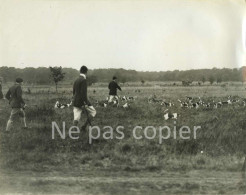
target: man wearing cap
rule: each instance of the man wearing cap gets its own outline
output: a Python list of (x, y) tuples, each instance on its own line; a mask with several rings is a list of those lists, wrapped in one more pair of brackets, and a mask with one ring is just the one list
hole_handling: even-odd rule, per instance
[(80, 69), (80, 76), (76, 80), (74, 83), (73, 88), (73, 102), (74, 110), (73, 108), (74, 118), (74, 125), (77, 126), (79, 121), (81, 117), (81, 114), (83, 110), (84, 109), (88, 117), (85, 123), (82, 127), (82, 130), (84, 130), (91, 121), (96, 115), (96, 111), (94, 107), (92, 106), (87, 97), (87, 82), (86, 78), (88, 70), (89, 69), (85, 66), (82, 66)]
[(117, 91), (118, 88), (121, 92), (121, 89), (119, 85), (117, 83), (117, 78), (118, 77), (114, 76), (112, 81), (110, 82), (108, 86), (109, 90), (109, 98), (108, 102), (110, 103), (113, 102), (114, 99), (118, 100)]
[(12, 128), (14, 120), (19, 117), (23, 118), (24, 128), (27, 128), (24, 109), (26, 105), (22, 97), (22, 89), (21, 87), (24, 79), (18, 78), (17, 77), (15, 85), (12, 86), (8, 91), (5, 97), (9, 100), (9, 103), (12, 109), (11, 112), (10, 117), (7, 123), (6, 131), (8, 131)]

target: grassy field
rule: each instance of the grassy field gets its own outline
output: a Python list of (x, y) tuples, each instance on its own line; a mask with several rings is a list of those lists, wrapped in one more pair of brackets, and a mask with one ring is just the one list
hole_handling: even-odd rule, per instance
[[(99, 84), (89, 87), (89, 96), (92, 103), (96, 108), (98, 114), (92, 124), (99, 126), (104, 133), (103, 127), (110, 125), (114, 130), (114, 139), (106, 140), (101, 136), (90, 144), (88, 131), (79, 133), (79, 140), (71, 140), (68, 135), (68, 128), (72, 126), (73, 116), (72, 108), (60, 109), (54, 109), (55, 103), (58, 99), (61, 103), (70, 103), (71, 97), (71, 86), (67, 85), (61, 86), (56, 94), (53, 87), (44, 86), (23, 86), (25, 92), (30, 87), (31, 94), (25, 93), (24, 98), (28, 106), (26, 112), (29, 129), (22, 129), (20, 124), (16, 124), (12, 132), (5, 133), (5, 125), (10, 113), (10, 109), (7, 100), (0, 100), (0, 109), (1, 161), (0, 192), (7, 193), (42, 193), (46, 194), (59, 193), (102, 194), (207, 194), (238, 194), (246, 193), (246, 182), (241, 171), (244, 159), (246, 146), (246, 112), (241, 100), (246, 97), (245, 87), (240, 83), (232, 83), (216, 85), (193, 86), (185, 87), (178, 85), (174, 86), (170, 83), (146, 83), (144, 87), (136, 83), (122, 85), (123, 91), (118, 95), (137, 96), (136, 101), (130, 101), (130, 107), (126, 109), (119, 107), (110, 106), (106, 108), (100, 106), (96, 106), (95, 102), (105, 100), (108, 93), (107, 84)], [(132, 135), (132, 129), (136, 126), (153, 126), (157, 128), (166, 125), (173, 129), (175, 125), (178, 130), (183, 125), (191, 127), (201, 125), (201, 129), (197, 131), (197, 139), (190, 139), (186, 140), (169, 138), (160, 145), (158, 135), (153, 139), (147, 139), (135, 140)], [(230, 94), (234, 100), (239, 98), (239, 102), (216, 109), (210, 108), (186, 109), (181, 107), (177, 100), (185, 100), (185, 96), (191, 96), (198, 100), (199, 96), (204, 102), (221, 101), (226, 100)], [(61, 128), (63, 120), (67, 124), (66, 139), (62, 139), (58, 136), (53, 141), (51, 124), (54, 120)], [(159, 103), (148, 103), (148, 97), (153, 96), (175, 104), (172, 108), (167, 108)], [(171, 113), (179, 113), (176, 125), (173, 120), (164, 120), (163, 116), (166, 109)], [(124, 140), (115, 139), (116, 134), (115, 129), (119, 125), (124, 126)], [(86, 119), (86, 115), (82, 115), (82, 122)], [(137, 135), (143, 135), (143, 131), (138, 131)], [(7, 87), (6, 85), (3, 92), (6, 93)], [(120, 102), (121, 106), (125, 102)]]

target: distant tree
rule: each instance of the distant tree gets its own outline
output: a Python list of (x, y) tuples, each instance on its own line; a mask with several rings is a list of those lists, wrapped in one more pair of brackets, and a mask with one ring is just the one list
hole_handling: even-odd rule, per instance
[(221, 83), (222, 82), (222, 78), (219, 76), (216, 81), (217, 83)]
[(49, 67), (50, 69), (52, 78), (55, 83), (56, 87), (56, 91), (57, 93), (57, 88), (58, 82), (62, 81), (64, 79), (65, 75), (66, 74), (62, 72), (62, 67)]
[(127, 80), (126, 77), (122, 77), (121, 80), (122, 83), (125, 84)]
[(95, 83), (99, 81), (98, 80), (97, 76), (93, 75), (89, 75), (91, 76), (88, 76), (87, 82), (88, 86), (90, 86)]
[(241, 79), (240, 79), (243, 84), (246, 80), (246, 66), (243, 66), (241, 69)]
[(206, 81), (206, 79), (204, 75), (202, 78), (203, 85)]
[(213, 84), (215, 79), (214, 78), (212, 75), (209, 77), (209, 81), (211, 85)]

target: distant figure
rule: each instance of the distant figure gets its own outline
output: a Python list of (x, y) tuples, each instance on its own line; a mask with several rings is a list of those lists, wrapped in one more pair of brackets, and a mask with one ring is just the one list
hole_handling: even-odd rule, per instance
[(88, 124), (90, 124), (93, 117), (94, 118), (96, 115), (96, 111), (94, 107), (92, 106), (87, 97), (87, 82), (86, 77), (88, 70), (89, 69), (85, 66), (82, 66), (80, 70), (80, 76), (76, 80), (74, 83), (73, 88), (73, 104), (74, 108), (73, 110), (74, 116), (74, 120), (73, 122), (75, 126), (77, 126), (81, 117), (81, 114), (84, 108), (88, 118), (87, 119), (85, 123), (82, 127), (82, 130), (85, 130)]
[(3, 99), (4, 98), (2, 90), (2, 81), (0, 81), (0, 99)]
[(14, 120), (16, 120), (17, 117), (21, 117), (23, 119), (24, 127), (25, 128), (27, 128), (26, 122), (24, 109), (26, 105), (22, 97), (22, 89), (21, 87), (24, 79), (18, 78), (17, 77), (15, 85), (12, 86), (8, 91), (5, 97), (9, 100), (9, 103), (12, 108), (11, 112), (10, 117), (7, 123), (6, 131), (10, 131), (11, 127), (12, 128)]
[(118, 100), (117, 91), (118, 88), (121, 92), (121, 89), (119, 85), (117, 83), (117, 77), (114, 76), (112, 81), (109, 83), (108, 87), (110, 91), (109, 92), (109, 99), (108, 101), (109, 103), (113, 102), (114, 99)]

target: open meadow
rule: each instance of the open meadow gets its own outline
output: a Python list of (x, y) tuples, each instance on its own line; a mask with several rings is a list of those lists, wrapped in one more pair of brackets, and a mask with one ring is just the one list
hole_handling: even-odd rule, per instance
[[(26, 113), (28, 129), (22, 129), (20, 124), (15, 124), (15, 128), (9, 133), (5, 132), (6, 122), (11, 112), (7, 100), (0, 100), (0, 166), (0, 192), (7, 193), (23, 193), (58, 194), (62, 193), (85, 194), (219, 194), (241, 194), (246, 193), (246, 184), (245, 173), (242, 169), (246, 152), (246, 108), (243, 101), (246, 97), (245, 86), (241, 83), (226, 83), (210, 85), (206, 83), (202, 85), (183, 86), (179, 83), (157, 83), (151, 82), (143, 84), (131, 83), (121, 85), (123, 90), (119, 93), (120, 97), (134, 97), (134, 100), (120, 100), (118, 107), (114, 105), (102, 106), (108, 95), (107, 83), (99, 83), (88, 87), (88, 95), (91, 102), (98, 112), (91, 126), (98, 126), (101, 131), (101, 135), (90, 144), (88, 129), (79, 133), (79, 139), (70, 139), (68, 131), (73, 121), (73, 113), (72, 106), (62, 109), (54, 108), (56, 101), (65, 104), (69, 104), (72, 97), (72, 84), (60, 85), (56, 94), (54, 86), (23, 85), (24, 96), (27, 106)], [(152, 126), (157, 129), (161, 126), (169, 126), (172, 133), (175, 128), (178, 134), (181, 126), (188, 126), (192, 130), (194, 126), (202, 126), (196, 133), (196, 140), (192, 133), (190, 139), (182, 139), (178, 136), (174, 140), (174, 133), (160, 143), (160, 135), (158, 130), (152, 140), (144, 136), (143, 129), (148, 126)], [(201, 101), (205, 104), (211, 103), (208, 107), (200, 105), (196, 108), (189, 108), (181, 107), (179, 100), (186, 102), (187, 96), (192, 97), (194, 102)], [(66, 136), (63, 140), (56, 130), (55, 139), (52, 139), (52, 122), (56, 122), (62, 131), (62, 121), (66, 124)], [(111, 126), (113, 130), (113, 139), (104, 139), (105, 126)], [(124, 126), (124, 139), (115, 139), (119, 135), (116, 130), (116, 126)], [(163, 119), (166, 113), (177, 113), (177, 119)], [(223, 105), (215, 108), (215, 102), (227, 101), (232, 99), (232, 103)], [(143, 139), (135, 139), (132, 135), (135, 126), (142, 126), (135, 133)], [(170, 107), (161, 104), (160, 100), (174, 104)], [(5, 94), (10, 83), (4, 85), (4, 94)], [(82, 114), (82, 123), (86, 119), (86, 115)], [(152, 136), (154, 132), (148, 131), (148, 137)], [(126, 102), (130, 105), (126, 108), (122, 107)]]

